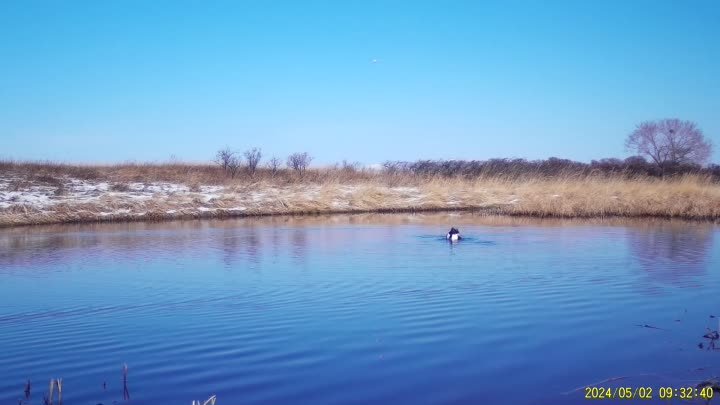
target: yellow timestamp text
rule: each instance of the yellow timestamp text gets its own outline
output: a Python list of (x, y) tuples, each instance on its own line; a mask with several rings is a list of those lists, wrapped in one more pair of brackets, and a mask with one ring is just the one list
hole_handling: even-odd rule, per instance
[(591, 387), (585, 387), (585, 399), (590, 400), (651, 400), (657, 398), (664, 400), (689, 400), (700, 399), (709, 400), (713, 398), (714, 392), (713, 388), (709, 386), (703, 387), (694, 387), (690, 386), (684, 387), (661, 387), (657, 388), (648, 386), (642, 387), (601, 387), (593, 386)]

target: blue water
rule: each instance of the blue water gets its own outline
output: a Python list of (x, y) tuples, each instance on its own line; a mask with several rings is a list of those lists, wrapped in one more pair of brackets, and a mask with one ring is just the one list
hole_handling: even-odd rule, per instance
[[(720, 228), (711, 224), (658, 221), (575, 222), (439, 214), (433, 215), (376, 215), (37, 227), (0, 230), (0, 404), (19, 404), (28, 378), (33, 384), (28, 404), (41, 404), (50, 378), (62, 378), (65, 405), (122, 402), (121, 366), (127, 362), (130, 404), (187, 404), (217, 394), (219, 404), (585, 404), (583, 387), (596, 382), (603, 386), (657, 387), (692, 385), (720, 373), (720, 352), (698, 348), (706, 328), (717, 329), (720, 312)], [(451, 224), (460, 228), (466, 239), (451, 245), (442, 238)]]

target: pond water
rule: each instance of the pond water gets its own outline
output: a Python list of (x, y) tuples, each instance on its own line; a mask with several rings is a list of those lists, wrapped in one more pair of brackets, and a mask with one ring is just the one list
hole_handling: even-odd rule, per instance
[[(62, 378), (65, 405), (123, 402), (121, 367), (127, 362), (130, 404), (187, 404), (217, 394), (219, 404), (583, 404), (587, 384), (616, 387), (656, 387), (685, 387), (720, 374), (720, 351), (707, 350), (706, 328), (717, 329), (720, 312), (720, 229), (713, 224), (666, 221), (553, 221), (456, 214), (424, 215), (360, 215), (39, 227), (0, 229), (0, 404), (41, 404), (50, 378)], [(457, 226), (467, 238), (453, 245), (443, 239), (450, 225)], [(33, 382), (29, 400), (23, 400), (26, 380)]]

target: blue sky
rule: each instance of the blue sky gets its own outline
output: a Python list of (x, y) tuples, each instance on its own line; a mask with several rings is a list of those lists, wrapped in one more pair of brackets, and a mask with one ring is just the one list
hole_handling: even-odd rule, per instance
[(716, 146), (713, 161), (720, 160), (720, 1), (619, 1), (191, 1), (11, 1), (0, 1), (0, 158), (61, 160), (71, 162), (165, 161), (172, 155), (187, 161), (208, 161), (219, 147), (228, 145), (240, 150), (257, 145), (268, 155), (284, 156), (294, 151), (308, 151), (321, 164), (346, 159), (370, 164), (390, 159), (484, 159), (494, 157), (546, 158), (552, 156), (583, 160), (626, 156), (624, 138), (640, 120), (673, 117), (696, 121)]

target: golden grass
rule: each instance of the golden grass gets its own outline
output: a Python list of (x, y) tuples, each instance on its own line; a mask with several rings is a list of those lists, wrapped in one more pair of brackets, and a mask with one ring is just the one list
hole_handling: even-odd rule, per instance
[[(464, 200), (476, 201), (483, 198), (501, 205), (499, 209), (502, 213), (546, 217), (609, 217), (613, 216), (628, 217), (672, 217), (692, 219), (720, 219), (720, 186), (706, 178), (688, 176), (665, 180), (653, 178), (628, 179), (617, 177), (587, 177), (551, 179), (527, 179), (516, 181), (486, 179), (477, 181), (462, 190), (469, 195)], [(442, 193), (443, 185), (437, 185), (438, 193)]]
[[(222, 168), (213, 164), (167, 163), (128, 163), (108, 165), (74, 165), (50, 162), (28, 162), (0, 161), (0, 175), (13, 176), (49, 183), (58, 178), (69, 177), (84, 180), (109, 181), (120, 184), (130, 182), (155, 182), (159, 181), (185, 184), (189, 186), (196, 185), (232, 185), (271, 180), (280, 183), (296, 183), (299, 178), (289, 169), (281, 169), (275, 175), (268, 168), (258, 168), (254, 176), (250, 177), (242, 170), (235, 179), (225, 174)], [(365, 170), (346, 170), (335, 168), (309, 170), (303, 177), (302, 182), (341, 182), (351, 180), (369, 179), (373, 177), (372, 172)]]
[[(28, 204), (15, 203), (0, 210), (0, 226), (74, 222), (150, 220), (292, 214), (467, 210), (477, 210), (490, 213), (544, 217), (578, 218), (603, 217), (652, 217), (715, 220), (720, 219), (720, 185), (709, 178), (693, 175), (664, 179), (646, 177), (628, 178), (620, 176), (572, 175), (550, 178), (527, 176), (517, 178), (485, 177), (470, 179), (392, 175), (378, 172), (335, 169), (311, 170), (302, 179), (286, 171), (274, 176), (263, 170), (251, 178), (247, 176), (230, 179), (214, 166), (178, 164), (158, 165), (77, 166), (0, 163), (0, 180), (5, 180), (0, 192), (13, 190), (17, 193), (41, 185), (47, 189), (62, 188), (62, 192), (50, 191), (53, 204), (41, 208)], [(168, 182), (187, 185), (185, 191), (170, 193), (147, 193), (145, 199), (130, 199), (127, 183)], [(89, 184), (104, 182), (111, 185), (110, 189), (91, 201), (75, 199), (69, 180), (83, 178)], [(216, 192), (209, 196), (202, 188), (216, 184)]]

